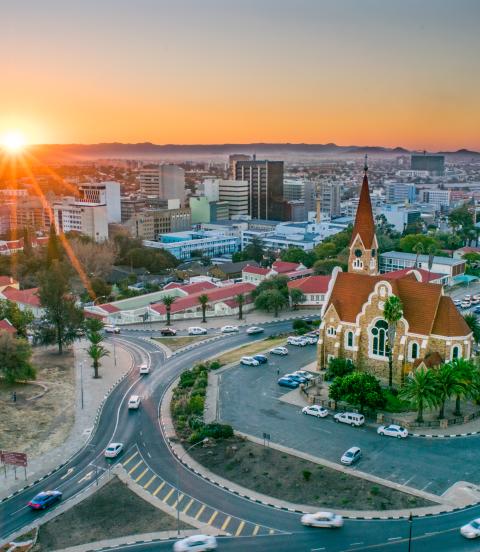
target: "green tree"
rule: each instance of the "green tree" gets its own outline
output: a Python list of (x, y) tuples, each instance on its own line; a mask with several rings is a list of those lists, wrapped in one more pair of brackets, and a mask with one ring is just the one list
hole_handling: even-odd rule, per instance
[(384, 311), (384, 317), (388, 325), (388, 352), (389, 374), (389, 387), (393, 388), (393, 352), (397, 327), (398, 323), (403, 315), (403, 307), (401, 299), (394, 295), (390, 295), (385, 302)]
[(406, 379), (404, 386), (399, 390), (399, 397), (412, 403), (417, 410), (417, 421), (423, 424), (423, 412), (425, 407), (432, 407), (438, 405), (438, 391), (433, 371), (422, 367), (410, 373)]
[(84, 324), (87, 335), (93, 333), (101, 333), (104, 328), (104, 322), (101, 320), (97, 318), (87, 318)]
[(23, 339), (16, 338), (6, 332), (0, 332), (0, 373), (7, 383), (11, 384), (17, 381), (22, 381), (35, 379), (36, 375), (35, 369), (31, 363), (31, 357), (32, 353), (31, 348), (27, 341)]
[(275, 290), (280, 291), (287, 301), (289, 296), (288, 287), (288, 277), (281, 275), (270, 277), (262, 281), (252, 292), (252, 296), (254, 299), (259, 296), (263, 292), (269, 290)]
[(294, 310), (297, 310), (299, 304), (303, 303), (307, 300), (305, 295), (300, 289), (296, 288), (292, 288), (289, 290), (290, 300)]
[(437, 393), (438, 402), (440, 406), (438, 418), (443, 419), (444, 418), (445, 402), (454, 395), (460, 395), (463, 391), (463, 387), (453, 366), (448, 362), (433, 370)]
[(461, 398), (472, 394), (473, 388), (472, 386), (474, 378), (475, 369), (472, 361), (462, 358), (458, 358), (450, 361), (454, 371), (456, 380), (463, 386), (456, 392), (455, 407), (454, 416), (461, 416)]
[(351, 405), (359, 408), (360, 412), (363, 412), (365, 408), (375, 409), (383, 406), (385, 401), (379, 381), (371, 374), (364, 372), (354, 372), (343, 377), (338, 377), (334, 379), (329, 389), (329, 398), (336, 402), (343, 401)]
[(166, 295), (161, 298), (161, 301), (165, 307), (166, 311), (166, 325), (170, 327), (171, 315), (171, 307), (174, 302), (175, 302), (176, 298), (175, 296), (170, 295)]
[(256, 297), (255, 302), (255, 308), (268, 312), (274, 311), (274, 317), (278, 317), (279, 311), (283, 309), (288, 303), (288, 300), (282, 292), (277, 289), (268, 289), (263, 291)]
[(245, 298), (244, 294), (238, 294), (237, 296), (236, 294), (235, 300), (238, 306), (238, 314), (239, 320), (242, 320), (243, 318), (243, 306), (245, 302)]
[(467, 243), (471, 236), (470, 232), (474, 227), (474, 217), (468, 205), (465, 204), (451, 212), (448, 217), (449, 224), (453, 231), (453, 233), (459, 236), (463, 243)]
[(312, 266), (315, 261), (315, 256), (313, 252), (308, 252), (298, 247), (291, 246), (286, 249), (281, 251), (280, 256), (281, 260), (283, 261), (295, 263), (302, 264), (308, 268)]
[(98, 332), (92, 332), (87, 335), (90, 344), (87, 350), (87, 354), (90, 358), (92, 362), (92, 367), (94, 371), (94, 378), (97, 379), (99, 378), (99, 371), (100, 363), (101, 359), (109, 355), (109, 351), (102, 345), (103, 335)]
[(347, 359), (340, 357), (338, 358), (334, 357), (329, 360), (326, 375), (326, 380), (332, 380), (338, 377), (343, 377), (351, 373), (355, 370), (354, 363)]
[(436, 238), (422, 234), (411, 234), (401, 238), (399, 245), (400, 249), (405, 252), (412, 253), (416, 251), (420, 246), (417, 244), (421, 244), (422, 251), (427, 251), (433, 245), (435, 252), (441, 247), (440, 244)]
[(315, 275), (330, 275), (335, 267), (340, 266), (343, 270), (347, 266), (343, 263), (341, 263), (337, 260), (319, 260), (314, 263), (313, 268)]
[(50, 226), (49, 237), (47, 245), (47, 265), (51, 266), (54, 261), (59, 261), (62, 256), (62, 250), (61, 245), (53, 222)]
[(34, 321), (34, 315), (30, 309), (21, 310), (16, 303), (8, 300), (0, 300), (0, 320), (6, 319), (16, 328), (18, 337), (26, 338), (28, 326)]
[(475, 315), (470, 313), (471, 314), (468, 314), (464, 315), (464, 319), (473, 334), (474, 341), (477, 343), (480, 341), (480, 323)]
[(420, 241), (413, 246), (412, 250), (416, 255), (414, 267), (417, 268), (418, 266), (418, 260), (420, 255), (424, 253), (424, 244)]
[(209, 301), (209, 298), (207, 294), (202, 294), (198, 297), (198, 301), (201, 307), (202, 311), (202, 322), (206, 324), (206, 312)]
[(25, 257), (28, 257), (32, 255), (33, 251), (31, 237), (28, 227), (24, 227), (22, 232), (23, 236), (23, 253)]

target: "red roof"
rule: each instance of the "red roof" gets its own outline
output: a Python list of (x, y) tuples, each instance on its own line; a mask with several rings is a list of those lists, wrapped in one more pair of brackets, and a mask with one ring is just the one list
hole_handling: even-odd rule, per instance
[(296, 280), (289, 281), (287, 285), (289, 289), (298, 289), (305, 293), (320, 293), (318, 294), (326, 293), (327, 291), (331, 276), (309, 276), (309, 277)]
[(183, 285), (176, 283), (172, 283), (168, 284), (163, 288), (164, 290), (175, 289), (179, 289), (185, 292), (189, 295), (199, 292), (214, 289), (218, 286), (209, 281), (202, 281), (200, 282), (196, 282), (191, 284)]
[(98, 305), (98, 309), (99, 308), (106, 312), (110, 313), (114, 313), (119, 311), (121, 310), (117, 307), (109, 303), (105, 304)]
[(367, 171), (365, 170), (357, 211), (350, 244), (352, 245), (357, 235), (359, 234), (365, 248), (370, 249), (371, 250), (375, 234), (375, 227), (371, 203), (368, 182)]
[(292, 279), (297, 279), (300, 277), (308, 276), (312, 274), (313, 274), (313, 269), (309, 269), (305, 268), (305, 269), (298, 270), (282, 274), (282, 275)]
[(16, 284), (19, 283), (10, 276), (0, 276), (0, 286), (8, 286), (14, 284)]
[[(238, 305), (237, 301), (233, 298), (234, 299), (228, 299), (222, 302), (224, 303), (231, 308), (236, 308), (239, 306)], [(245, 299), (244, 304), (248, 304), (252, 303), (253, 299), (248, 294)]]
[[(171, 313), (181, 312), (192, 307), (200, 307), (198, 300), (199, 296), (203, 294), (208, 295), (210, 304), (230, 299), (234, 299), (236, 295), (243, 294), (248, 294), (255, 289), (255, 285), (248, 283), (238, 283), (227, 286), (217, 287), (214, 289), (202, 292), (198, 292), (182, 298), (177, 298), (171, 306)], [(157, 303), (151, 306), (151, 309), (160, 314), (166, 314), (166, 309), (164, 303)]]
[(270, 269), (263, 268), (255, 266), (249, 265), (246, 266), (246, 267), (242, 269), (242, 272), (267, 276), (270, 273)]
[(423, 269), (417, 268), (413, 269), (411, 268), (407, 268), (385, 273), (382, 276), (384, 279), (393, 280), (406, 277), (410, 274), (415, 277), (414, 270), (420, 274), (421, 278), (420, 282), (431, 282), (441, 278), (445, 276), (444, 274), (434, 273), (428, 271)]
[(280, 260), (275, 260), (272, 265), (272, 269), (276, 271), (278, 274), (282, 274), (290, 272), (297, 270), (300, 266), (300, 264), (296, 263), (282, 261)]
[(0, 320), (0, 331), (5, 331), (10, 334), (16, 334), (16, 329), (7, 319), (4, 319)]
[(40, 302), (39, 298), (37, 294), (39, 288), (34, 288), (23, 290), (18, 290), (10, 286), (5, 288), (1, 293), (5, 298), (13, 302), (27, 305), (35, 307), (40, 307)]

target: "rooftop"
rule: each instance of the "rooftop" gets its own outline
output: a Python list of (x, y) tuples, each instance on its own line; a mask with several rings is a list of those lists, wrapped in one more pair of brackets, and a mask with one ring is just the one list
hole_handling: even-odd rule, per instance
[[(380, 254), (380, 257), (385, 258), (411, 260), (415, 261), (417, 255), (414, 253), (399, 252), (395, 251), (391, 251)], [(448, 257), (434, 256), (433, 261), (434, 263), (447, 265), (449, 266), (453, 266), (465, 263), (465, 261), (460, 259), (455, 259)], [(429, 255), (419, 255), (417, 259), (421, 262), (429, 262)]]

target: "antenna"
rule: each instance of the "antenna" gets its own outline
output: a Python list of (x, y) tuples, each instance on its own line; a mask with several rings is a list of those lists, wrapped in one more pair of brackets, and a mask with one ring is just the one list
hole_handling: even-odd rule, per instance
[(368, 169), (368, 163), (367, 165), (368, 158), (368, 154), (365, 154), (364, 169), (365, 174), (367, 173)]

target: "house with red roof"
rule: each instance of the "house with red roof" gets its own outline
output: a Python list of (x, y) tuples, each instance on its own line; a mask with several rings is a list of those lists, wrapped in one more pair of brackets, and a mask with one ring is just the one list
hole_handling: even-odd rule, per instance
[(4, 319), (0, 320), (0, 332), (5, 332), (11, 335), (16, 335), (17, 331), (16, 328), (12, 325), (8, 319)]
[(5, 288), (10, 287), (17, 289), (19, 289), (19, 282), (14, 279), (13, 277), (9, 276), (0, 276), (0, 292), (4, 290)]
[(305, 302), (301, 303), (302, 308), (305, 307), (315, 307), (320, 310), (324, 304), (326, 295), (331, 277), (320, 275), (321, 276), (311, 275), (304, 278), (289, 281), (287, 285), (289, 290), (298, 289), (305, 295)]
[(248, 265), (242, 269), (242, 280), (245, 282), (252, 283), (255, 285), (259, 285), (264, 280), (270, 277), (280, 275), (288, 277), (291, 280), (302, 278), (313, 274), (313, 270), (306, 268), (302, 263), (294, 263), (277, 260), (272, 264), (271, 268), (264, 268), (256, 266)]
[(38, 296), (38, 288), (34, 288), (22, 290), (12, 286), (8, 286), (0, 291), (0, 299), (6, 299), (17, 304), (21, 311), (27, 309), (31, 310), (35, 318), (42, 318), (44, 311), (40, 304), (40, 300)]

